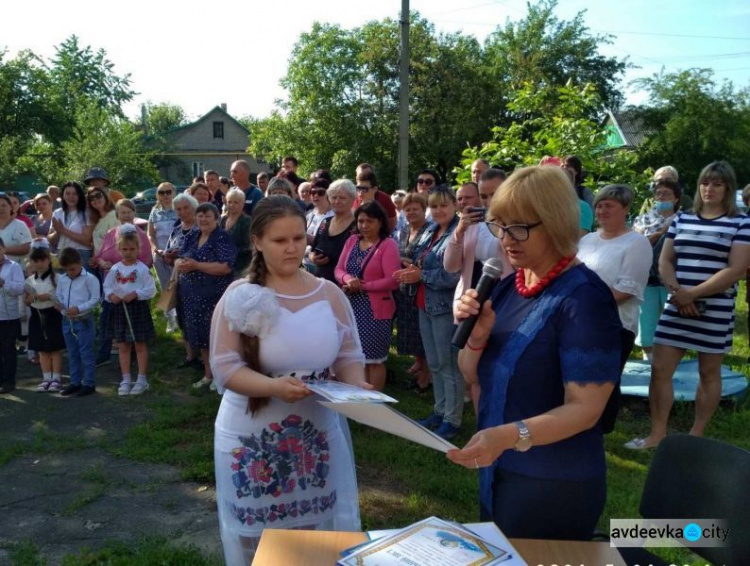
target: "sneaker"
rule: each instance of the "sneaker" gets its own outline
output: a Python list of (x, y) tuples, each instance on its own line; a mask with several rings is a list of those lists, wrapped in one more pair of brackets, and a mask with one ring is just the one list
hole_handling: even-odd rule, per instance
[(49, 384), (48, 391), (51, 392), (59, 392), (61, 389), (61, 385), (60, 381), (54, 380), (52, 380)]
[(198, 389), (205, 387), (210, 387), (212, 380), (205, 376), (203, 376), (203, 377), (192, 385), (193, 388)]
[(177, 331), (178, 330), (178, 326), (176, 320), (169, 318), (167, 321), (166, 332), (169, 333), (173, 333)]
[(433, 412), (427, 417), (418, 421), (417, 422), (424, 427), (433, 430), (439, 428), (443, 423), (443, 416), (437, 414)]
[(130, 394), (132, 389), (133, 389), (133, 383), (132, 381), (124, 382), (124, 381), (119, 384), (118, 391), (118, 395), (121, 396), (126, 396)]
[(95, 387), (91, 386), (89, 386), (83, 385), (77, 394), (78, 397), (82, 397), (90, 395), (96, 392)]
[(130, 391), (130, 395), (140, 395), (147, 391), (150, 387), (149, 382), (136, 382)]
[(436, 429), (435, 433), (442, 438), (447, 440), (452, 438), (458, 434), (460, 430), (460, 427), (457, 427), (451, 424), (446, 421), (442, 421), (444, 422)]
[(51, 382), (51, 381), (44, 380), (40, 383), (39, 383), (36, 389), (37, 392), (47, 392), (49, 389)]
[(96, 367), (100, 367), (107, 364), (111, 363), (111, 358), (105, 358), (95, 362)]
[(67, 396), (75, 394), (81, 391), (82, 387), (80, 384), (76, 384), (70, 383), (61, 390), (61, 396)]
[(16, 347), (17, 354), (18, 356), (22, 356), (27, 355), (28, 351), (26, 346), (22, 345), (20, 345)]

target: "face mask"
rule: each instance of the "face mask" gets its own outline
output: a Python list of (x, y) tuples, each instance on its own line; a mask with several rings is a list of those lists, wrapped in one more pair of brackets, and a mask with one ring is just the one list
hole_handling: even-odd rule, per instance
[(673, 211), (675, 206), (673, 202), (668, 202), (656, 201), (655, 204), (655, 209), (660, 212), (669, 211)]

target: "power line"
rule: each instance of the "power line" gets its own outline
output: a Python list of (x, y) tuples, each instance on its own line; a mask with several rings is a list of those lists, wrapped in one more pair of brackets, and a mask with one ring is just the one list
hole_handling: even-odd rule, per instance
[(598, 30), (592, 29), (590, 30), (599, 33), (619, 34), (628, 35), (644, 35), (648, 36), (671, 37), (691, 38), (700, 39), (736, 40), (737, 41), (750, 41), (750, 37), (740, 37), (718, 36), (695, 35), (683, 34), (677, 34), (657, 32), (618, 31), (608, 30)]

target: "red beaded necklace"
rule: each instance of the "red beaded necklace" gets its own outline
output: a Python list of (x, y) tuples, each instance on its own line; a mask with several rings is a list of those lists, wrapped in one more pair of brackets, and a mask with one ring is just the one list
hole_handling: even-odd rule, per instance
[(561, 258), (541, 280), (528, 288), (525, 283), (525, 269), (520, 269), (516, 272), (515, 285), (517, 292), (522, 296), (526, 298), (533, 297), (537, 295), (561, 274), (562, 271), (575, 259), (575, 255)]

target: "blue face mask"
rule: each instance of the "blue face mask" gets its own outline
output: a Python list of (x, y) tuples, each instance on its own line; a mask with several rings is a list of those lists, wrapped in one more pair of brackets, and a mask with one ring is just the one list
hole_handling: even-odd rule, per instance
[(657, 201), (654, 204), (655, 209), (660, 212), (670, 211), (669, 212), (674, 210), (675, 203), (671, 202), (667, 202)]

